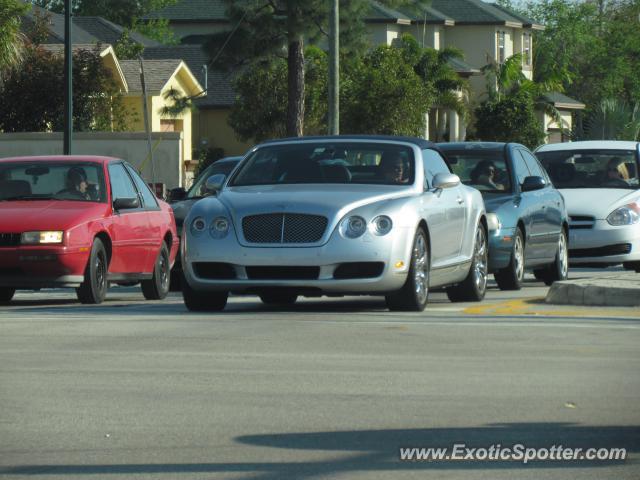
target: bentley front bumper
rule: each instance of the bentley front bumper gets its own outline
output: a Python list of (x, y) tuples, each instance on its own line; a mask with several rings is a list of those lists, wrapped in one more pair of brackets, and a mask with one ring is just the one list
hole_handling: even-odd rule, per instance
[(379, 294), (397, 290), (404, 285), (409, 268), (414, 231), (407, 228), (397, 228), (388, 235), (380, 237), (367, 233), (357, 239), (345, 239), (336, 231), (325, 245), (315, 247), (283, 246), (248, 247), (240, 245), (232, 231), (225, 239), (215, 240), (205, 234), (198, 237), (190, 235), (182, 237), (183, 271), (191, 287), (197, 290), (221, 290), (237, 292), (250, 292), (271, 288), (287, 288), (315, 294)]

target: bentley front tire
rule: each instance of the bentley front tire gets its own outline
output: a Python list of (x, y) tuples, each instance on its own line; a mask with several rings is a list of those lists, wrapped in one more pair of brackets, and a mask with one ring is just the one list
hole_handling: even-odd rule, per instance
[(6, 304), (10, 302), (13, 297), (15, 293), (15, 289), (13, 288), (4, 287), (0, 287), (0, 304)]
[(228, 291), (198, 291), (193, 289), (185, 278), (183, 277), (181, 281), (182, 283), (182, 291), (184, 303), (188, 310), (200, 312), (207, 311), (221, 311), (226, 307), (228, 296)]
[(106, 251), (102, 242), (99, 238), (95, 238), (93, 243), (90, 254), (88, 263), (85, 270), (84, 279), (83, 283), (76, 290), (77, 296), (81, 303), (86, 304), (99, 304), (104, 301), (108, 287), (107, 275), (108, 269), (108, 264)]
[(170, 268), (169, 251), (166, 244), (163, 243), (156, 261), (152, 278), (149, 280), (144, 280), (141, 282), (141, 286), (144, 297), (148, 300), (157, 300), (164, 299), (167, 295), (169, 291), (170, 279)]
[(414, 239), (412, 252), (411, 263), (406, 282), (401, 289), (385, 297), (387, 306), (392, 311), (423, 311), (428, 303), (429, 285), (429, 256), (427, 234), (421, 226), (416, 232)]
[(450, 301), (454, 302), (469, 301), (481, 301), (484, 297), (486, 293), (488, 270), (488, 249), (486, 232), (483, 226), (479, 224), (476, 231), (474, 249), (471, 266), (468, 275), (462, 283), (446, 289), (447, 295)]

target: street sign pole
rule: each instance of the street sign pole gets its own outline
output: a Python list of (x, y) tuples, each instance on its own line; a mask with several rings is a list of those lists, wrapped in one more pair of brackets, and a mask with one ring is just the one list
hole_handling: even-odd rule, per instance
[(329, 103), (328, 107), (329, 113), (329, 135), (339, 135), (339, 0), (332, 0), (332, 6), (330, 18), (329, 59), (329, 86), (328, 99)]
[(64, 61), (64, 78), (65, 84), (64, 107), (64, 133), (63, 154), (70, 155), (72, 151), (73, 115), (72, 76), (72, 67), (73, 63), (72, 50), (72, 15), (71, 8), (72, 0), (65, 0), (65, 38)]

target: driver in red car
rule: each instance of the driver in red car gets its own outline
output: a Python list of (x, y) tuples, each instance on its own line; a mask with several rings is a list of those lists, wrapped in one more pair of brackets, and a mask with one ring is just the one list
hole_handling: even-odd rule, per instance
[(89, 195), (87, 177), (85, 170), (80, 167), (73, 167), (68, 170), (66, 178), (66, 188), (58, 193), (61, 194), (67, 194), (84, 199), (91, 200), (91, 196)]

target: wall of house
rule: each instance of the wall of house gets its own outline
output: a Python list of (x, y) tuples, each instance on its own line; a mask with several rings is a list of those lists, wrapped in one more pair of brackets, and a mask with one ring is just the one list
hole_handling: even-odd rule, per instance
[[(497, 58), (497, 44), (496, 35), (497, 29), (494, 25), (488, 26), (457, 26), (447, 29), (444, 46), (449, 47), (455, 47), (461, 49), (465, 54), (465, 62), (474, 67), (479, 69), (488, 63), (487, 56), (491, 58)], [(483, 75), (475, 75), (470, 78), (470, 85), (472, 92), (471, 98), (475, 100), (486, 91), (486, 81)]]
[(143, 111), (142, 96), (127, 95), (123, 97), (123, 103), (128, 116), (127, 130), (133, 132), (145, 132)]
[(441, 49), (443, 43), (444, 31), (443, 27), (436, 25), (426, 25), (426, 28), (423, 28), (423, 25), (412, 25), (406, 27), (406, 32), (411, 34), (418, 42), (421, 46), (423, 43), (423, 36), (424, 38), (424, 47), (433, 48), (437, 50)]
[[(142, 170), (142, 176), (147, 182), (152, 182), (152, 166), (148, 156), (148, 142), (146, 133), (116, 132), (78, 132), (73, 135), (72, 153), (80, 155), (102, 155), (124, 159), (128, 161), (135, 167)], [(174, 133), (152, 133), (151, 137), (155, 175), (155, 181), (163, 183), (169, 188), (177, 187), (183, 184), (182, 166), (183, 136), (179, 131)], [(63, 135), (60, 131), (55, 133), (0, 133), (0, 150), (2, 156), (59, 155), (63, 154)]]
[(538, 119), (542, 124), (547, 136), (546, 143), (556, 143), (563, 140), (562, 131), (570, 132), (572, 129), (573, 112), (570, 110), (559, 110), (562, 123), (562, 129), (555, 118), (542, 111), (537, 111), (536, 114)]
[(401, 25), (393, 24), (376, 23), (376, 24), (368, 24), (368, 39), (371, 45), (379, 46), (380, 45), (391, 45), (394, 40), (400, 37), (405, 30), (403, 29)]
[(250, 141), (244, 142), (238, 139), (234, 131), (227, 122), (231, 111), (231, 108), (212, 108), (210, 109), (202, 109), (194, 112), (193, 119), (193, 145), (196, 147), (202, 147), (206, 146), (224, 149), (227, 156), (244, 154), (254, 143)]

